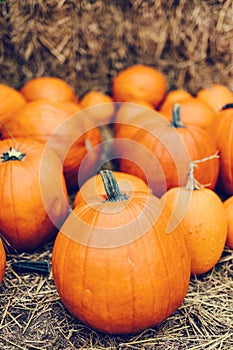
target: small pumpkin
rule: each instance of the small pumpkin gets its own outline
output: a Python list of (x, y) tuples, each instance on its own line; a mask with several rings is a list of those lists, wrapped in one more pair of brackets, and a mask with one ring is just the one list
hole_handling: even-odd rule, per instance
[(174, 103), (178, 103), (180, 101), (185, 99), (192, 98), (192, 95), (187, 90), (183, 89), (177, 89), (169, 91), (167, 94), (166, 93), (163, 103), (159, 106), (159, 110), (162, 114), (164, 109), (165, 111), (170, 105), (174, 105)]
[(113, 99), (117, 102), (132, 102), (136, 100), (143, 100), (147, 102), (151, 105), (155, 107), (159, 106), (160, 102), (161, 104), (166, 94), (167, 85), (166, 80), (164, 74), (159, 71), (155, 68), (147, 65), (140, 64), (136, 64), (128, 67), (122, 70), (113, 78), (112, 83), (112, 91)]
[[(217, 147), (215, 142), (209, 134), (201, 128), (196, 126), (183, 124), (179, 112), (179, 107), (177, 104), (177, 112), (173, 114), (173, 118), (171, 123), (158, 113), (152, 118), (144, 119), (143, 125), (141, 120), (134, 118), (131, 122), (136, 127), (142, 129), (133, 134), (127, 139), (114, 139), (114, 147), (115, 157), (119, 159), (120, 171), (132, 174), (141, 178), (145, 181), (152, 190), (154, 194), (159, 197), (169, 189), (178, 186), (184, 186), (186, 182), (187, 170), (190, 161), (207, 157), (217, 152)], [(215, 188), (219, 173), (219, 159), (213, 159), (207, 163), (200, 164), (196, 172), (196, 176), (198, 181), (205, 184), (210, 184), (211, 189)]]
[(109, 124), (112, 120), (114, 114), (115, 108), (113, 100), (109, 95), (100, 91), (94, 90), (90, 90), (84, 95), (80, 101), (80, 105), (83, 109), (87, 109), (86, 111), (89, 116), (97, 123), (104, 124)]
[(219, 151), (220, 157), (220, 165), (219, 184), (218, 184), (220, 191), (224, 194), (229, 196), (233, 194), (233, 132), (232, 134), (233, 126), (233, 103), (224, 106), (218, 114), (218, 117), (215, 124), (217, 136), (216, 135), (217, 141), (217, 147)]
[(40, 144), (28, 139), (5, 139), (0, 142), (0, 182), (2, 186), (0, 194), (1, 209), (0, 214), (0, 231), (2, 236), (9, 244), (14, 249), (18, 251), (31, 251), (54, 238), (58, 230), (68, 214), (68, 197), (64, 178), (62, 172), (62, 165), (56, 154), (51, 149), (46, 149)]
[(1, 95), (0, 102), (0, 121), (3, 123), (7, 123), (7, 122), (12, 116), (15, 112), (19, 110), (25, 106), (27, 102), (23, 95), (20, 92), (13, 88), (9, 86), (4, 84), (0, 84), (0, 97)]
[[(63, 163), (63, 169), (69, 194), (74, 192), (87, 178), (96, 173), (96, 169), (101, 150), (96, 146), (100, 143), (102, 139), (100, 131), (98, 127), (94, 127), (94, 124), (78, 104), (67, 101), (54, 101), (46, 99), (42, 99), (30, 102), (16, 114), (6, 125), (8, 129), (15, 137), (20, 137), (33, 139), (51, 147), (59, 157)], [(10, 137), (3, 129), (2, 134), (3, 138)], [(82, 172), (79, 172), (82, 163)], [(88, 153), (91, 156), (87, 157)]]
[(51, 76), (42, 76), (38, 77), (28, 80), (20, 90), (22, 94), (28, 102), (33, 101), (39, 99), (49, 99), (63, 101), (78, 102), (78, 97), (75, 92), (71, 85), (64, 80), (57, 77)]
[[(73, 206), (74, 207), (78, 206), (82, 201), (89, 202), (87, 201), (94, 196), (106, 195), (106, 193), (100, 172), (99, 174), (90, 178), (84, 183), (74, 197)], [(133, 175), (117, 171), (112, 171), (113, 176), (116, 180), (121, 191), (128, 196), (132, 191), (137, 191), (148, 192), (150, 191), (148, 187), (145, 182), (141, 179)]]
[(231, 196), (223, 202), (224, 207), (226, 212), (227, 220), (227, 228), (228, 226), (227, 233), (226, 246), (230, 248), (231, 249), (233, 249), (233, 196)]
[(217, 112), (219, 112), (223, 106), (229, 103), (233, 103), (233, 92), (226, 85), (218, 83), (215, 83), (211, 85), (210, 86), (201, 88), (198, 92), (197, 91), (196, 97), (206, 103)]
[(216, 193), (210, 189), (200, 185), (195, 179), (193, 172), (196, 164), (191, 162), (186, 186), (173, 188), (168, 191), (162, 196), (161, 200), (171, 208), (177, 207), (174, 214), (183, 226), (185, 229), (191, 256), (191, 274), (202, 274), (211, 270), (219, 260), (222, 254), (225, 245), (227, 233), (227, 224), (226, 215), (222, 201)]
[(130, 197), (126, 197), (119, 189), (111, 171), (105, 170), (101, 172), (105, 185), (107, 197), (95, 197), (87, 203), (83, 202), (74, 209), (65, 222), (56, 238), (52, 255), (52, 265), (53, 275), (56, 287), (62, 301), (68, 310), (80, 320), (91, 327), (103, 332), (115, 334), (125, 334), (140, 331), (159, 323), (164, 320), (178, 308), (183, 301), (188, 289), (190, 278), (190, 258), (182, 228), (175, 229), (171, 234), (167, 234), (166, 228), (170, 215), (170, 208), (165, 208), (160, 200), (151, 194), (142, 192), (132, 193)]
[(4, 247), (1, 238), (0, 240), (0, 284), (2, 281), (5, 273), (6, 261), (6, 255)]

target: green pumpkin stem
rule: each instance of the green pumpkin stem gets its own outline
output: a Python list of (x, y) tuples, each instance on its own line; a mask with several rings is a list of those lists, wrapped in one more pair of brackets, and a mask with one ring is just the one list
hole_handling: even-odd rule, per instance
[(21, 161), (26, 155), (26, 154), (16, 150), (12, 147), (10, 147), (9, 151), (5, 153), (4, 152), (1, 156), (1, 161), (4, 162), (15, 160)]
[(180, 113), (180, 105), (176, 103), (175, 103), (172, 110), (172, 118), (171, 125), (176, 128), (184, 128), (184, 126), (181, 120)]
[(122, 193), (113, 174), (111, 170), (106, 170), (108, 169), (100, 171), (100, 172), (107, 196), (107, 202), (112, 202), (123, 201), (128, 199), (126, 195)]

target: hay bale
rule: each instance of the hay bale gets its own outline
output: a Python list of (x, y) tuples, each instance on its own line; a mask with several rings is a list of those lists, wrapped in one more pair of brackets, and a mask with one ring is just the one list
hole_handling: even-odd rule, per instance
[(194, 93), (202, 86), (208, 85), (212, 82), (221, 82), (233, 89), (233, 50), (232, 46), (233, 26), (232, 1), (170, 0), (148, 1), (138, 0), (119, 0), (112, 2), (105, 0), (51, 0), (47, 1), (39, 0), (3, 0), (0, 6), (1, 20), (1, 34), (0, 57), (1, 67), (0, 80), (18, 89), (32, 77), (44, 75), (53, 75), (64, 79), (71, 84), (80, 96), (90, 88), (98, 88), (109, 92), (111, 80), (118, 71), (134, 63), (144, 63), (155, 67), (166, 73), (169, 89), (184, 87)]

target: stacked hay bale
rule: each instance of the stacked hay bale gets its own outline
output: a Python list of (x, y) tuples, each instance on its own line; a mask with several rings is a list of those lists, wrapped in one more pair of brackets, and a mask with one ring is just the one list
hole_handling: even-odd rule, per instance
[(134, 63), (144, 63), (155, 67), (164, 72), (167, 77), (169, 89), (184, 87), (194, 94), (201, 86), (205, 86), (213, 82), (220, 82), (232, 88), (233, 84), (233, 49), (232, 45), (233, 29), (232, 1), (214, 0), (203, 1), (199, 0), (161, 0), (157, 1), (147, 0), (118, 0), (111, 2), (104, 0), (51, 0), (47, 1), (39, 0), (2, 0), (0, 4), (0, 40), (0, 60), (1, 64), (0, 81), (19, 89), (24, 83), (33, 77), (44, 75), (52, 75), (63, 78), (73, 86), (80, 96), (89, 89), (94, 88), (110, 91), (111, 80), (118, 71)]

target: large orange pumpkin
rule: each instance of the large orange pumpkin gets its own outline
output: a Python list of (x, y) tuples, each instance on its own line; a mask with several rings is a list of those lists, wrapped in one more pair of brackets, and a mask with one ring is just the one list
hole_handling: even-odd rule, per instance
[(38, 77), (32, 79), (25, 83), (25, 85), (21, 88), (21, 92), (27, 101), (33, 101), (37, 99), (50, 99), (62, 101), (66, 101), (77, 102), (78, 98), (73, 88), (67, 82), (62, 79), (56, 77), (48, 76), (44, 76)]
[[(29, 103), (15, 115), (6, 125), (14, 137), (20, 137), (31, 138), (45, 144), (48, 142), (48, 146), (52, 148), (62, 161), (66, 181), (69, 193), (77, 190), (79, 183), (84, 182), (87, 178), (96, 173), (96, 164), (99, 160), (100, 148), (94, 147), (101, 142), (101, 134), (99, 128), (93, 127), (94, 123), (88, 117), (78, 104), (66, 101), (56, 101), (41, 99)], [(78, 172), (83, 161), (83, 170), (78, 179)], [(3, 129), (3, 137), (8, 137), (8, 135)], [(91, 157), (86, 157), (89, 152)]]
[(226, 212), (227, 220), (228, 231), (227, 234), (226, 246), (232, 249), (233, 249), (233, 196), (231, 196), (223, 202), (224, 207)]
[[(76, 194), (73, 203), (74, 208), (83, 201), (88, 202), (88, 200), (94, 196), (101, 195), (105, 195), (106, 192), (104, 186), (100, 173), (90, 178), (84, 183)], [(121, 191), (127, 195), (128, 195), (133, 191), (137, 191), (148, 192), (150, 191), (148, 187), (144, 181), (140, 178), (133, 175), (117, 171), (113, 171), (112, 173), (116, 180)]]
[(112, 93), (113, 97), (116, 102), (132, 102), (136, 100), (143, 100), (156, 107), (162, 102), (165, 96), (167, 87), (166, 80), (164, 74), (159, 71), (153, 67), (141, 64), (137, 64), (128, 67), (122, 70), (113, 78), (112, 83)]
[(6, 123), (11, 116), (16, 112), (26, 105), (27, 102), (21, 93), (15, 89), (11, 87), (4, 84), (0, 84), (0, 121), (4, 123)]
[(0, 216), (0, 231), (3, 238), (9, 243), (11, 247), (19, 251), (33, 250), (55, 237), (58, 230), (68, 214), (68, 197), (64, 178), (62, 172), (62, 165), (58, 157), (53, 151), (48, 149), (44, 152), (44, 147), (40, 144), (31, 140), (25, 139), (15, 139), (14, 142), (10, 139), (0, 141), (0, 181), (1, 185), (0, 198), (1, 205)]
[(68, 310), (83, 322), (99, 331), (116, 334), (130, 333), (140, 331), (163, 321), (178, 308), (183, 301), (188, 289), (190, 278), (190, 257), (181, 227), (174, 229), (171, 234), (167, 234), (166, 229), (167, 223), (170, 217), (170, 209), (164, 208), (161, 201), (151, 194), (135, 192), (128, 198), (121, 193), (109, 171), (105, 171), (103, 176), (108, 196), (94, 198), (87, 203), (82, 203), (74, 209), (65, 222), (56, 238), (52, 256), (52, 267), (55, 284), (62, 301)]
[[(190, 161), (207, 157), (217, 152), (216, 144), (208, 133), (201, 128), (191, 125), (182, 124), (179, 113), (175, 113), (171, 124), (163, 117), (158, 114), (151, 118), (144, 119), (143, 124), (135, 118), (132, 122), (142, 129), (137, 132), (128, 139), (114, 139), (114, 145), (115, 157), (119, 158), (120, 170), (140, 177), (145, 181), (152, 190), (155, 195), (160, 196), (172, 187), (185, 185), (187, 176), (187, 169)], [(197, 180), (205, 184), (210, 184), (211, 189), (215, 188), (219, 172), (219, 159), (213, 159), (208, 162), (199, 165), (196, 174)]]
[(174, 213), (185, 229), (191, 255), (191, 270), (192, 274), (202, 274), (207, 272), (214, 267), (219, 260), (222, 254), (225, 245), (227, 233), (227, 224), (226, 215), (222, 201), (217, 194), (213, 191), (200, 185), (195, 179), (193, 175), (193, 169), (191, 163), (190, 172), (188, 178), (187, 185), (184, 187), (173, 188), (166, 192), (162, 198), (162, 201), (171, 208), (177, 207)]
[(217, 145), (220, 155), (220, 166), (219, 185), (219, 189), (224, 193), (228, 195), (233, 195), (233, 103), (227, 105), (218, 113), (218, 117), (215, 125), (217, 134)]
[(5, 273), (6, 259), (6, 255), (4, 247), (1, 238), (0, 240), (0, 284), (2, 281)]
[(224, 105), (233, 102), (233, 92), (226, 86), (222, 84), (218, 83), (215, 83), (211, 85), (210, 86), (201, 88), (198, 92), (197, 91), (196, 97), (206, 103), (217, 112), (219, 112)]

